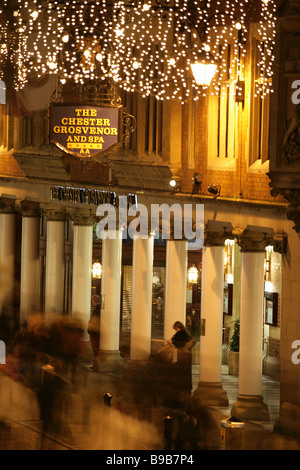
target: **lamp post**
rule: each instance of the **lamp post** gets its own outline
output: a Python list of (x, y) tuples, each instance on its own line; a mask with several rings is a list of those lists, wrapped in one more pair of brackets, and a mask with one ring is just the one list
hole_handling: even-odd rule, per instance
[(201, 60), (191, 63), (191, 68), (197, 85), (204, 86), (209, 86), (214, 76), (217, 69), (217, 65), (212, 61), (211, 62), (205, 61), (199, 61)]

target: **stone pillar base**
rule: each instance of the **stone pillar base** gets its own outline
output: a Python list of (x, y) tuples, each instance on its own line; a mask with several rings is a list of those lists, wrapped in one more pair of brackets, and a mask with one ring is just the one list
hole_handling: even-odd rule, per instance
[(104, 372), (121, 373), (123, 370), (125, 366), (124, 359), (120, 356), (120, 351), (116, 350), (112, 351), (108, 350), (100, 350), (99, 353), (97, 360), (98, 358), (98, 371), (100, 372)]
[(238, 418), (242, 420), (267, 421), (270, 421), (270, 417), (268, 407), (263, 401), (263, 397), (259, 395), (238, 395), (237, 400), (234, 404), (232, 408), (231, 413)]
[(227, 393), (224, 390), (221, 382), (198, 382), (198, 388), (194, 391), (193, 396), (193, 400), (198, 401), (200, 405), (209, 406), (221, 406), (227, 407), (229, 404)]

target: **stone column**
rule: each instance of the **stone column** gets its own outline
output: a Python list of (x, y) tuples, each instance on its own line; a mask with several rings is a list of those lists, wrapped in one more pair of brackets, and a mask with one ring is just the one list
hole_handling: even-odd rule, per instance
[(47, 231), (46, 254), (45, 292), (45, 315), (46, 317), (52, 314), (63, 314), (64, 292), (64, 258), (65, 236), (65, 222), (66, 214), (64, 209), (60, 207), (53, 207), (49, 208), (45, 208), (43, 211), (47, 218)]
[(73, 258), (72, 281), (72, 316), (80, 321), (84, 330), (84, 341), (89, 339), (87, 331), (88, 322), (90, 318), (91, 310), (91, 294), (92, 272), (92, 259), (93, 237), (93, 224), (95, 220), (95, 216), (87, 209), (77, 209), (68, 213), (73, 222)]
[(212, 233), (206, 232), (202, 258), (202, 280), (201, 303), (201, 318), (202, 328), (200, 340), (200, 358), (199, 360), (200, 368), (198, 388), (194, 392), (193, 398), (202, 405), (213, 406), (228, 406), (228, 398), (226, 393), (223, 388), (221, 379), (222, 367), (222, 344), (223, 310), (224, 272), (224, 242), (227, 237), (222, 233)]
[(153, 237), (149, 236), (149, 239), (134, 238), (133, 243), (133, 281), (132, 304), (131, 327), (130, 358), (134, 360), (147, 360), (151, 353), (151, 333), (152, 301), (152, 286), (153, 264), (153, 254), (154, 244)]
[(239, 367), (239, 393), (237, 399), (232, 408), (232, 413), (239, 418), (243, 420), (250, 420), (269, 421), (269, 414), (267, 405), (263, 402), (262, 391), (262, 368), (263, 326), (264, 322), (263, 315), (264, 289), (264, 257), (265, 247), (271, 243), (266, 238), (266, 234), (245, 231), (238, 241), (241, 248), (242, 255), (241, 276), (240, 328)]
[(10, 310), (13, 308), (14, 298), (13, 300), (14, 288), (15, 266), (15, 254), (16, 232), (15, 198), (2, 196), (0, 199), (0, 314), (2, 305), (4, 303), (6, 309)]
[(40, 276), (39, 253), (40, 210), (39, 205), (33, 202), (24, 200), (21, 204), (22, 224), (21, 259), (21, 274), (20, 297), (20, 320), (21, 324), (28, 319), (30, 315), (38, 312), (40, 305)]
[(175, 333), (173, 326), (176, 321), (181, 321), (185, 326), (186, 322), (186, 300), (187, 278), (187, 266), (188, 242), (184, 240), (171, 240), (167, 240), (166, 265), (166, 277), (165, 300), (165, 311), (164, 338), (167, 340), (171, 338)]
[(114, 233), (110, 233), (109, 236), (102, 241), (102, 272), (101, 287), (102, 303), (100, 323), (100, 341), (99, 364), (99, 370), (105, 372), (115, 372), (120, 370), (124, 366), (124, 362), (120, 355), (119, 347), (120, 333), (120, 310), (121, 288), (121, 271), (122, 249), (122, 231), (117, 229)]

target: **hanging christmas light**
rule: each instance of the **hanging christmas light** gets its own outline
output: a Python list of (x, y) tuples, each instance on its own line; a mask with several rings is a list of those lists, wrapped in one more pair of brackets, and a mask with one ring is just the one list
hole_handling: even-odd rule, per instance
[[(53, 0), (45, 2), (38, 0), (17, 0), (18, 8), (14, 11), (7, 7), (7, 0), (3, 0), (4, 7), (0, 13), (1, 22), (0, 43), (0, 62), (11, 60), (15, 69), (15, 88), (22, 88), (32, 75), (56, 74), (63, 84), (69, 80), (80, 85), (91, 81), (112, 80), (119, 86), (128, 91), (138, 91), (144, 96), (153, 95), (158, 99), (175, 99), (183, 102), (191, 97), (195, 99), (208, 92), (215, 94), (219, 93), (224, 72), (228, 67), (227, 46), (231, 45), (232, 55), (230, 69), (238, 68), (241, 74), (246, 53), (245, 38), (249, 37), (248, 29), (250, 20), (258, 23), (261, 40), (261, 65), (260, 96), (268, 94), (271, 88), (272, 67), (274, 59), (273, 50), (275, 35), (275, 5), (273, 0), (255, 0), (237, 1), (220, 0), (213, 2), (206, 0), (83, 0)], [(194, 78), (195, 69), (202, 72), (202, 79)], [(8, 31), (14, 31), (14, 35), (9, 35)]]

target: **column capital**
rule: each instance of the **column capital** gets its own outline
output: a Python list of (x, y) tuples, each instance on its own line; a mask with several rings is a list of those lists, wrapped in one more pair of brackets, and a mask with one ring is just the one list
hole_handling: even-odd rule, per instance
[(240, 247), (242, 252), (264, 252), (266, 247), (270, 245), (273, 246), (274, 244), (274, 233), (272, 229), (266, 229), (258, 227), (247, 227), (246, 229), (236, 228), (233, 232), (237, 241), (237, 243)]
[(39, 203), (31, 200), (26, 200), (26, 199), (20, 202), (20, 211), (22, 216), (27, 217), (39, 217), (41, 213), (40, 207)]
[(68, 217), (72, 220), (74, 225), (85, 226), (91, 226), (98, 220), (93, 210), (91, 209), (75, 208), (73, 209), (67, 209), (67, 213)]
[(16, 200), (16, 197), (12, 197), (7, 195), (3, 195), (2, 193), (2, 195), (0, 198), (0, 213), (4, 213), (9, 214), (14, 213), (16, 210), (15, 204)]
[(233, 239), (234, 237), (232, 230), (232, 226), (229, 222), (215, 221), (209, 221), (205, 224), (204, 237), (204, 246), (224, 246), (226, 239)]
[(48, 221), (65, 221), (65, 220), (67, 216), (66, 209), (65, 207), (49, 205), (50, 206), (42, 206), (41, 211), (42, 209), (42, 214), (46, 216)]

